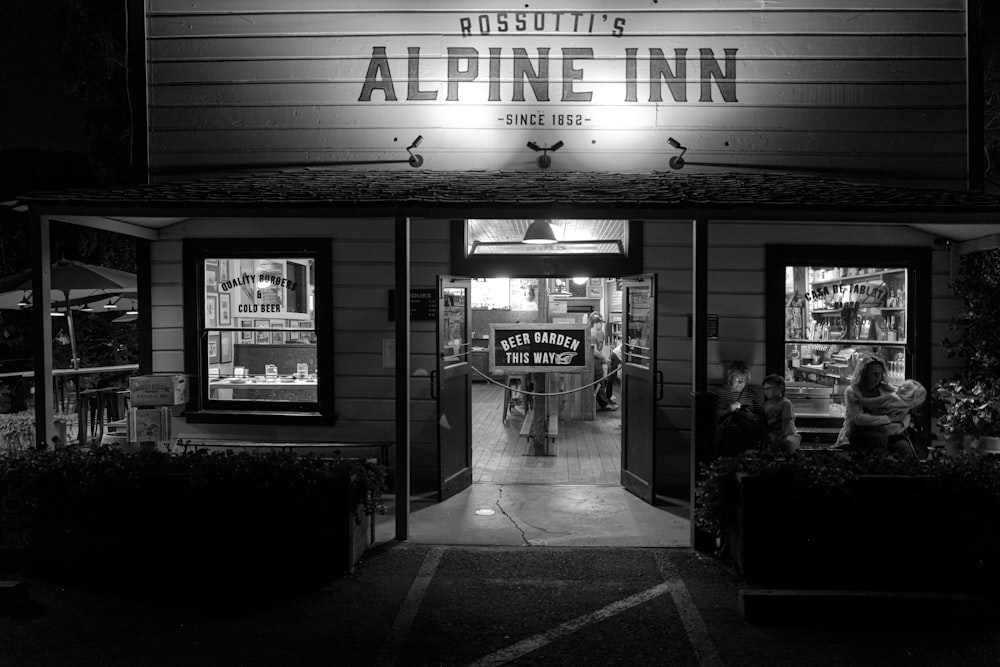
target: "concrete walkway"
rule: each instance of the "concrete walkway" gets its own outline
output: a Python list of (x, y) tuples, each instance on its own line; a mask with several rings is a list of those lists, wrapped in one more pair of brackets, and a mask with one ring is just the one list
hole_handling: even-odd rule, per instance
[[(680, 515), (687, 511), (682, 508), (648, 505), (620, 486), (513, 484), (504, 485), (477, 483), (444, 502), (413, 502), (411, 506), (409, 542), (419, 544), (539, 546), (581, 546), (682, 547), (690, 545), (690, 523)], [(377, 518), (375, 536), (378, 543), (395, 539), (395, 522), (391, 506), (387, 514)]]

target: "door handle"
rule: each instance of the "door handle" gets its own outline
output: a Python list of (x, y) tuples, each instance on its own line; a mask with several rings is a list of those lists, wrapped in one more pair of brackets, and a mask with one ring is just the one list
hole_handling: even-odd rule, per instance
[(437, 384), (438, 370), (432, 370), (429, 376), (430, 384), (430, 394), (432, 399), (437, 399)]
[(664, 375), (661, 370), (657, 369), (656, 371), (657, 393), (656, 401), (658, 402), (663, 399), (664, 391)]

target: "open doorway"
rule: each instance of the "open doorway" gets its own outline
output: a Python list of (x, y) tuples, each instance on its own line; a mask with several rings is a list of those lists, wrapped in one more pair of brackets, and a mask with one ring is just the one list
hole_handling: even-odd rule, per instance
[[(611, 353), (621, 342), (621, 281), (615, 278), (475, 278), (472, 289), (473, 320), (472, 459), (473, 483), (608, 486), (621, 486), (621, 411), (617, 408), (621, 393), (617, 372), (611, 375)], [(538, 376), (490, 372), (490, 324), (537, 323), (587, 324), (590, 331), (592, 317), (602, 320), (593, 327), (608, 358), (597, 377), (563, 377), (561, 373), (545, 379), (546, 387), (536, 387)], [(550, 415), (558, 414), (557, 434), (543, 448), (528, 440), (534, 392), (546, 392)], [(599, 377), (606, 378), (597, 386), (592, 383)], [(608, 391), (613, 401), (603, 400)], [(600, 387), (600, 401), (595, 394)]]

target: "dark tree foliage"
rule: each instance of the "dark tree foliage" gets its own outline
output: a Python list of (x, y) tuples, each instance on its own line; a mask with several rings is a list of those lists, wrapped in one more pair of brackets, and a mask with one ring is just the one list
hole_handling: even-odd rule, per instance
[(1000, 375), (1000, 318), (1000, 250), (983, 251), (963, 256), (958, 274), (953, 284), (954, 291), (963, 301), (963, 311), (953, 318), (951, 329), (957, 333), (954, 337), (943, 339), (942, 346), (950, 355), (964, 359), (965, 373), (971, 380), (987, 380), (991, 382)]
[[(127, 183), (131, 173), (131, 144), (135, 128), (129, 103), (127, 21), (138, 19), (128, 15), (129, 0), (57, 0), (53, 3), (52, 20), (62, 57), (67, 91), (84, 98), (86, 127), (91, 139), (89, 157), (98, 171), (98, 177), (103, 184)], [(144, 48), (140, 43), (135, 48)]]
[(996, 29), (1000, 22), (1000, 3), (995, 0), (986, 0), (982, 3), (983, 37), (984, 104), (984, 131), (985, 177), (987, 191), (1000, 190), (1000, 35)]
[[(80, 186), (107, 186), (131, 182), (131, 144), (135, 128), (128, 97), (128, 57), (127, 28), (128, 6), (142, 6), (127, 0), (52, 0), (49, 23), (63, 63), (65, 89), (82, 98), (90, 147), (87, 155), (21, 149), (3, 152), (0, 193), (5, 201), (30, 192)], [(132, 303), (123, 301), (119, 312), (75, 313), (74, 320), (80, 365), (86, 367), (135, 363), (138, 357), (136, 321), (121, 323), (112, 322)], [(135, 242), (128, 236), (52, 221), (50, 257), (70, 259), (135, 272)], [(29, 311), (0, 311), (0, 371), (27, 370), (31, 367), (35, 337), (31, 327)], [(30, 268), (32, 255), (27, 214), (0, 206), (0, 277)], [(72, 365), (67, 326), (60, 317), (53, 322), (54, 356), (56, 368)]]

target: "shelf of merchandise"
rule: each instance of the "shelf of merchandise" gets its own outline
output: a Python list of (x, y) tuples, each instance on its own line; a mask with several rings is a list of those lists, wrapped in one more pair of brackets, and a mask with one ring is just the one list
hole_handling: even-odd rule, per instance
[(848, 282), (853, 282), (870, 281), (874, 279), (881, 279), (886, 276), (905, 274), (906, 268), (896, 268), (894, 269), (886, 269), (878, 271), (867, 272), (862, 274), (846, 275), (842, 275), (838, 277), (826, 278), (811, 281), (811, 285), (815, 286), (820, 285), (820, 286)]

